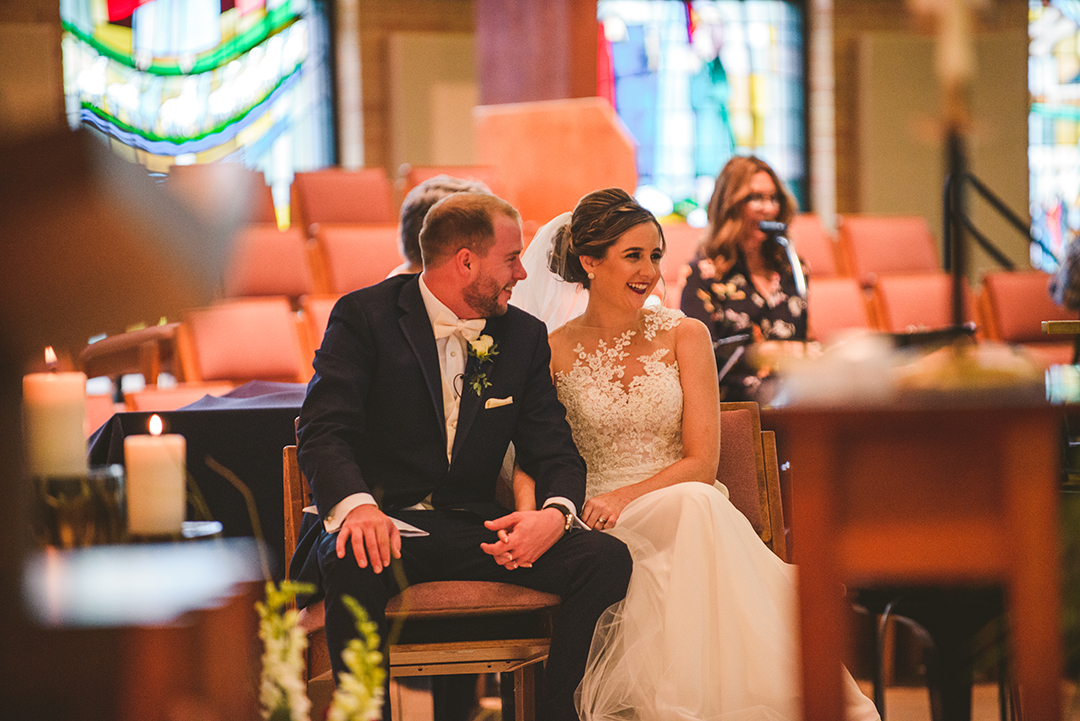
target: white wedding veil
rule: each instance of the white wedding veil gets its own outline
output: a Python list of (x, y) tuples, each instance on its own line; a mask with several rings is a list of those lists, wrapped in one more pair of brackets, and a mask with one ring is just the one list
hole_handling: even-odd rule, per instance
[(565, 212), (541, 227), (522, 256), (522, 262), (528, 277), (516, 285), (510, 303), (546, 322), (549, 333), (582, 313), (588, 302), (588, 291), (580, 284), (566, 281), (550, 270), (549, 262), (558, 230), (563, 226), (570, 224), (572, 212)]

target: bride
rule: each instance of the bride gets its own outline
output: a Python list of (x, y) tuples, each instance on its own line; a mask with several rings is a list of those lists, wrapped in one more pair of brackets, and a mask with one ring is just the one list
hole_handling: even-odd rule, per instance
[[(586, 525), (624, 540), (634, 557), (634, 571), (626, 598), (603, 616), (596, 628), (586, 674), (577, 692), (578, 711), (583, 721), (763, 719), (800, 719), (795, 569), (781, 561), (760, 540), (747, 520), (713, 484), (719, 459), (719, 403), (716, 367), (709, 332), (703, 324), (669, 308), (644, 308), (660, 277), (659, 264), (665, 249), (661, 228), (652, 215), (621, 189), (605, 189), (585, 196), (574, 210), (543, 226), (523, 259), (529, 274), (518, 302), (550, 323), (567, 321), (550, 334), (553, 377), (579, 449), (588, 464), (587, 501), (580, 515)], [(877, 719), (875, 707), (845, 672), (849, 719)], [(517, 469), (514, 486), (519, 508), (532, 502), (531, 479)]]

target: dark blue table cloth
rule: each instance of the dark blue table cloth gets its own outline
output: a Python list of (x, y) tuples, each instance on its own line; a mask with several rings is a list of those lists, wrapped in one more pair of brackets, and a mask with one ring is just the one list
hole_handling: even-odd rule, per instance
[[(235, 474), (251, 491), (266, 545), (271, 551), (270, 565), (275, 579), (284, 578), (286, 551), (284, 547), (282, 447), (295, 443), (294, 423), (306, 393), (306, 384), (276, 383), (255, 380), (221, 397), (207, 396), (181, 409), (156, 413), (164, 420), (165, 432), (182, 434), (187, 440), (187, 471), (205, 500), (213, 519), (222, 522), (226, 537), (254, 536), (254, 532), (247, 507), (242, 495), (229, 481), (208, 465), (207, 460), (212, 459)], [(89, 444), (90, 465), (123, 463), (123, 442), (127, 435), (146, 434), (152, 412), (117, 413), (90, 437)], [(195, 518), (189, 507), (188, 518)]]

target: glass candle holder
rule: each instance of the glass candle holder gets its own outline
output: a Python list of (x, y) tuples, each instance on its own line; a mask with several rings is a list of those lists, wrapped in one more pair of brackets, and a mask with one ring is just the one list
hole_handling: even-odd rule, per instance
[(126, 501), (124, 468), (120, 464), (91, 469), (79, 474), (38, 477), (33, 478), (35, 489), (33, 533), (38, 545), (63, 549), (124, 542), (126, 535)]

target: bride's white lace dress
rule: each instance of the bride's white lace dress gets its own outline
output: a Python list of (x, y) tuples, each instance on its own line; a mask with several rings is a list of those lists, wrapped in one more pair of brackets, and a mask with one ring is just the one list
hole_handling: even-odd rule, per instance
[[(737, 719), (800, 719), (795, 572), (761, 542), (746, 518), (710, 483), (681, 483), (647, 494), (627, 505), (611, 533), (628, 544), (634, 559), (634, 572), (625, 601), (608, 611), (598, 624), (584, 680), (579, 688), (579, 712), (583, 721), (662, 721)], [(587, 349), (577, 340), (597, 337), (586, 328), (563, 327), (559, 346), (572, 349), (573, 357), (556, 358), (556, 385), (588, 470), (587, 495), (591, 497), (647, 478), (681, 458), (682, 390), (674, 349), (674, 330), (683, 315), (663, 308), (655, 313), (643, 310), (638, 323), (616, 337)], [(878, 718), (873, 706), (846, 674), (852, 692), (848, 718)]]

